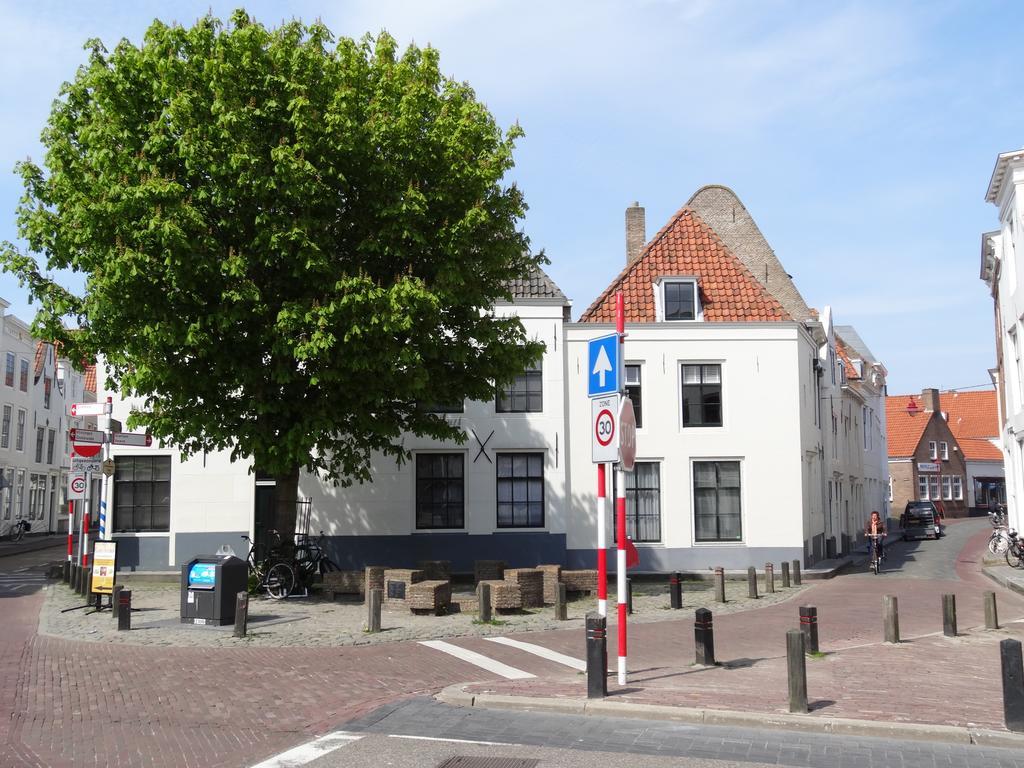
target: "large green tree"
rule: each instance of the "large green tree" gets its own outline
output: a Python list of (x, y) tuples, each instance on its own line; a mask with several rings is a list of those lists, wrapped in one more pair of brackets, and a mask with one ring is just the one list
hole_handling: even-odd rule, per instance
[[(42, 135), (44, 162), (19, 164), (26, 191), (18, 210), (19, 233), (28, 249), (4, 244), (3, 267), (17, 274), (39, 304), (35, 332), (64, 343), (74, 360), (103, 358), (113, 387), (144, 402), (129, 421), (188, 453), (226, 449), (278, 478), (277, 526), (287, 536), (294, 528), (298, 473), (303, 468), (341, 484), (367, 479), (374, 451), (403, 459), (403, 433), (461, 440), (465, 434), (422, 404), (491, 398), (496, 383), (507, 382), (540, 353), (540, 345), (527, 339), (518, 320), (493, 315), (494, 301), (507, 296), (509, 280), (529, 274), (544, 257), (531, 255), (519, 225), (526, 208), (520, 190), (505, 181), (519, 128), (503, 131), (469, 86), (441, 74), (435, 48), (398, 48), (391, 36), (335, 39), (324, 25), (293, 22), (270, 30), (238, 10), (226, 24), (207, 16), (190, 28), (154, 22), (139, 46), (124, 40), (110, 53), (96, 40), (87, 44), (88, 60), (59, 94)], [(84, 276), (84, 291), (72, 290), (45, 275), (67, 269)]]

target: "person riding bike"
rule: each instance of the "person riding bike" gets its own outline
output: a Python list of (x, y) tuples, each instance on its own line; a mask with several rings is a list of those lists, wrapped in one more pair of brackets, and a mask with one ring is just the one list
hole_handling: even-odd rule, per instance
[(871, 516), (865, 527), (865, 535), (871, 537), (877, 548), (877, 557), (880, 562), (884, 557), (884, 539), (887, 534), (886, 526), (878, 511), (872, 511)]

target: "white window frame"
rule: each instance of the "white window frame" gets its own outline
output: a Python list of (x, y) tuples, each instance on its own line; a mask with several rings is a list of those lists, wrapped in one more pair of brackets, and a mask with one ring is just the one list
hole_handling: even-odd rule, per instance
[(940, 484), (938, 475), (928, 475), (929, 487), (929, 499), (936, 500), (940, 499)]
[(943, 475), (941, 478), (941, 485), (940, 492), (942, 500), (953, 500), (952, 481), (952, 475)]
[(0, 422), (0, 448), (9, 449), (11, 442), (11, 433), (13, 425), (13, 406), (9, 404), (4, 404), (2, 414), (2, 422)]
[(15, 450), (18, 452), (24, 453), (25, 447), (25, 433), (27, 418), (27, 410), (19, 408), (17, 412), (18, 416), (16, 437), (15, 442)]
[[(677, 383), (678, 421), (678, 429), (682, 432), (693, 430), (721, 430), (728, 426), (726, 407), (726, 394), (724, 384), (726, 373), (726, 365), (724, 359), (713, 360), (709, 359), (686, 359), (677, 361), (676, 369), (678, 378)], [(703, 366), (717, 366), (719, 370), (720, 407), (721, 425), (685, 425), (684, 387), (685, 383), (685, 374), (683, 369), (687, 366), (696, 366), (701, 368), (701, 376), (703, 381)]]
[(948, 442), (942, 440), (939, 445), (940, 447), (940, 456), (943, 461), (949, 461), (949, 451)]
[[(746, 535), (749, 531), (746, 518), (748, 506), (746, 500), (747, 487), (744, 462), (744, 458), (740, 456), (699, 456), (690, 458), (689, 467), (688, 489), (690, 503), (689, 518), (691, 546), (696, 548), (705, 547), (747, 547)], [(698, 541), (696, 537), (696, 495), (694, 486), (695, 466), (697, 462), (735, 462), (739, 463), (740, 483), (740, 518), (741, 540)], [(664, 529), (661, 535), (665, 536)]]
[[(630, 388), (634, 388), (639, 390), (640, 398), (639, 417), (636, 429), (643, 429), (643, 364), (636, 362), (629, 362), (627, 361), (624, 366), (624, 388)], [(635, 370), (636, 376), (631, 380), (631, 370)], [(637, 403), (633, 403), (635, 408)]]
[(26, 469), (20, 469), (16, 470), (15, 501), (16, 516), (20, 519), (24, 517), (24, 496), (26, 473)]
[(929, 441), (928, 443), (930, 459), (934, 461), (938, 459), (938, 445), (936, 441)]
[[(12, 389), (16, 389), (18, 372), (17, 367), (17, 357), (14, 352), (8, 351), (5, 358), (5, 384)], [(10, 384), (6, 384), (7, 370), (9, 367), (11, 371), (11, 379)]]
[[(653, 286), (657, 322), (684, 323), (700, 322), (704, 321), (703, 307), (700, 301), (700, 284), (697, 276), (667, 276), (656, 279)], [(667, 284), (680, 284), (686, 283), (691, 285), (694, 293), (694, 318), (690, 320), (667, 320), (665, 314), (665, 304), (664, 289)]]
[(963, 500), (963, 486), (962, 477), (958, 475), (952, 476), (953, 499), (956, 500)]
[[(18, 377), (18, 387), (19, 391), (27, 393), (29, 391), (31, 376), (31, 366), (27, 358), (21, 357), (19, 358)], [(24, 386), (22, 386), (22, 382), (24, 379)]]

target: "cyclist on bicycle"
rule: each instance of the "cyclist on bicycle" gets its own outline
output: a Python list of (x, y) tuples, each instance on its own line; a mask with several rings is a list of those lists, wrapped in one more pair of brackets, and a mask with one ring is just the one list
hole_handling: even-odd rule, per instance
[(871, 537), (871, 540), (875, 542), (878, 560), (881, 561), (884, 557), (884, 537), (888, 535), (884, 520), (881, 519), (879, 511), (872, 511), (871, 516), (865, 526), (865, 535)]

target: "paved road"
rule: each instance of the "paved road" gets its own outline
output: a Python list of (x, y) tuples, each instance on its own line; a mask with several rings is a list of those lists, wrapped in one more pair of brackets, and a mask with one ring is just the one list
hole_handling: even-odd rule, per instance
[[(895, 537), (889, 537), (885, 546), (886, 555), (882, 575), (891, 575), (904, 578), (948, 580), (956, 580), (958, 558), (969, 539), (980, 531), (989, 531), (991, 527), (986, 518), (953, 521), (946, 525), (944, 535), (937, 540), (921, 539), (903, 541)], [(856, 569), (857, 573), (874, 576), (869, 572), (868, 563), (864, 562)]]
[[(815, 735), (785, 731), (688, 725), (627, 719), (453, 708), (429, 699), (418, 698), (378, 710), (343, 727), (352, 738), (343, 747), (309, 764), (311, 768), (333, 768), (337, 766), (440, 766), (444, 760), (460, 755), (482, 755), (491, 758), (540, 758), (539, 766), (691, 766), (762, 765), (807, 766), (818, 768), (1024, 768), (1024, 751), (833, 735)], [(415, 741), (415, 752), (409, 755), (408, 739)]]

